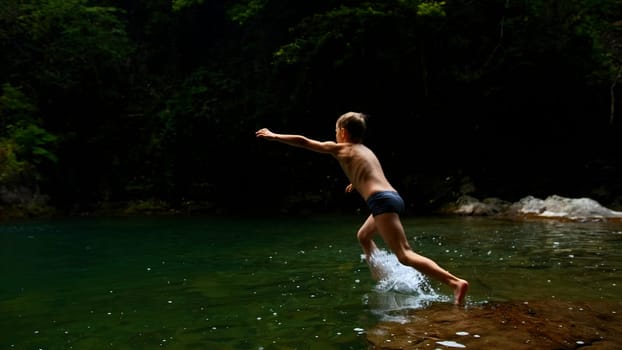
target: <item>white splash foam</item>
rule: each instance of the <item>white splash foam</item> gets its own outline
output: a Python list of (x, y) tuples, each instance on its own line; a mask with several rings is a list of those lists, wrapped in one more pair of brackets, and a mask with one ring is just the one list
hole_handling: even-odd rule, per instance
[(462, 344), (458, 343), (454, 341), (437, 341), (436, 343), (440, 345), (441, 345), (454, 348), (466, 348), (466, 346)]
[(370, 268), (374, 274), (380, 278), (375, 288), (379, 291), (392, 291), (437, 299), (438, 295), (433, 289), (425, 276), (414, 268), (401, 264), (395, 255), (384, 250), (378, 250), (370, 257)]
[(400, 263), (395, 255), (384, 250), (378, 250), (371, 256), (369, 265), (373, 275), (379, 278), (378, 282), (374, 288), (374, 292), (366, 296), (368, 305), (370, 305), (371, 311), (385, 321), (402, 323), (408, 321), (406, 310), (419, 309), (427, 306), (433, 302), (449, 300), (445, 297), (441, 296), (433, 289), (425, 276), (412, 267), (406, 266)]

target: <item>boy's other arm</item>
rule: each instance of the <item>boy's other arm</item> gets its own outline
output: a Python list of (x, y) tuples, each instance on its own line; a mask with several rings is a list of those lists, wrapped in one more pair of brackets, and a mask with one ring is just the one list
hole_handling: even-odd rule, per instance
[(333, 154), (337, 152), (339, 147), (338, 144), (332, 141), (325, 141), (323, 142), (311, 139), (301, 135), (287, 134), (280, 134), (271, 132), (268, 128), (264, 128), (256, 131), (256, 137), (279, 142), (321, 153), (329, 153)]

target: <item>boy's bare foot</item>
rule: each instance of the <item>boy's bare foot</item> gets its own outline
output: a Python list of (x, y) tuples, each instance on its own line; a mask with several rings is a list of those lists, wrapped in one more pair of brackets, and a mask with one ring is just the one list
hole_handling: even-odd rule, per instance
[(454, 303), (455, 305), (459, 305), (463, 304), (465, 297), (469, 287), (469, 285), (468, 281), (460, 279), (456, 284), (454, 287)]

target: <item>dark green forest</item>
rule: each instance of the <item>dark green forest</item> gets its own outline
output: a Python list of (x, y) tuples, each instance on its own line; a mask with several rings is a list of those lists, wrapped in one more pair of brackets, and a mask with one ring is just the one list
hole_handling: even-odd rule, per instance
[(245, 212), (356, 209), (363, 201), (343, 192), (347, 182), (336, 162), (327, 156), (256, 139), (254, 133), (260, 127), (327, 140), (334, 139), (334, 122), (340, 114), (354, 110), (370, 115), (366, 143), (378, 154), (392, 183), (416, 211), (432, 210), (440, 203), (456, 199), (461, 194), (514, 201), (527, 195), (591, 197), (608, 206), (622, 207), (622, 0), (385, 0), (381, 1), (187, 0), (3, 0), (0, 9), (0, 216), (16, 215), (73, 214), (111, 211)]

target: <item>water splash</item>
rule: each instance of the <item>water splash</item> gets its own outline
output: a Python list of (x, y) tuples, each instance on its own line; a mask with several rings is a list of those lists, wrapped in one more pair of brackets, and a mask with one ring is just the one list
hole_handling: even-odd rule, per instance
[[(405, 310), (420, 309), (427, 306), (433, 302), (446, 301), (450, 299), (440, 295), (432, 288), (426, 276), (413, 268), (400, 263), (395, 255), (384, 250), (377, 250), (370, 258), (369, 265), (372, 275), (377, 277), (378, 281), (374, 288), (373, 292), (365, 296), (372, 312), (386, 321), (403, 322), (407, 321)], [(365, 259), (364, 254), (360, 258)]]
[(460, 343), (458, 343), (454, 341), (437, 341), (436, 343), (447, 347), (456, 348), (466, 348), (466, 346)]
[(372, 274), (378, 277), (379, 281), (375, 289), (382, 292), (392, 291), (420, 296), (437, 298), (438, 296), (431, 286), (429, 282), (425, 276), (414, 268), (401, 264), (395, 255), (384, 250), (377, 250), (370, 258), (370, 267)]

